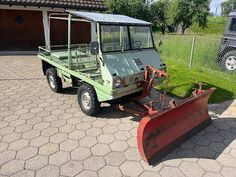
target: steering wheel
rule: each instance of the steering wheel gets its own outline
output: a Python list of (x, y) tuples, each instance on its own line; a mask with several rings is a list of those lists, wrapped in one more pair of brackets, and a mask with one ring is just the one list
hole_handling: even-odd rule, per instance
[(140, 49), (142, 45), (142, 41), (136, 41), (134, 43), (138, 46), (136, 47)]

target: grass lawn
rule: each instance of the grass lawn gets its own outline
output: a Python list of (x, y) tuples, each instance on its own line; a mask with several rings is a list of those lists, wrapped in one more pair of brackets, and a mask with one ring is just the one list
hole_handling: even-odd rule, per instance
[[(231, 80), (226, 80), (223, 76), (219, 75), (219, 72), (215, 72), (209, 73), (209, 71), (204, 69), (191, 69), (191, 70), (184, 66), (180, 63), (178, 64), (175, 62), (168, 60), (169, 61), (165, 61), (168, 66), (168, 72), (170, 76), (170, 79), (167, 88), (168, 92), (171, 94), (181, 98), (185, 98), (191, 95), (193, 88), (197, 88), (197, 85), (193, 83), (196, 82), (202, 82), (206, 84), (205, 88), (215, 87), (217, 89), (213, 96), (210, 99), (210, 103), (217, 103), (222, 102), (227, 100), (231, 100), (236, 98), (236, 81), (232, 82)], [(163, 87), (165, 86), (160, 86)]]
[[(227, 100), (231, 100), (236, 98), (236, 74), (223, 73), (217, 61), (218, 50), (220, 45), (221, 37), (223, 34), (225, 26), (227, 19), (220, 17), (208, 17), (208, 27), (204, 29), (199, 28), (197, 23), (192, 26), (192, 31), (190, 34), (184, 35), (169, 34), (162, 36), (158, 33), (154, 34), (156, 44), (162, 38), (163, 44), (159, 49), (161, 57), (168, 66), (168, 71), (170, 78), (167, 88), (169, 93), (181, 98), (185, 98), (190, 96), (193, 90), (193, 88), (197, 88), (197, 85), (193, 82), (202, 82), (207, 84), (206, 88), (214, 87), (218, 89), (210, 99), (210, 103), (217, 103), (222, 102)], [(193, 36), (196, 36), (195, 41), (195, 45), (192, 62), (192, 67), (191, 71), (188, 67), (193, 38)]]
[(196, 34), (200, 34), (204, 35), (208, 34), (215, 35), (222, 35), (224, 31), (227, 20), (227, 18), (225, 17), (208, 17), (208, 22), (207, 27), (203, 29), (199, 27), (199, 26), (196, 22), (191, 28), (192, 32)]

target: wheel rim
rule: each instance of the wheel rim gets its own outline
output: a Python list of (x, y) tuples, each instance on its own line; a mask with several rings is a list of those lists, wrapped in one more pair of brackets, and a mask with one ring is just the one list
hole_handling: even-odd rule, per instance
[(53, 76), (49, 76), (49, 83), (52, 88), (55, 88), (56, 87), (55, 84)]
[(229, 56), (226, 60), (225, 64), (227, 69), (227, 70), (232, 71), (236, 70), (236, 56)]
[(85, 107), (83, 108), (87, 110), (91, 109), (91, 103), (92, 103), (90, 94), (86, 91), (83, 91), (81, 95), (81, 100), (82, 106)]

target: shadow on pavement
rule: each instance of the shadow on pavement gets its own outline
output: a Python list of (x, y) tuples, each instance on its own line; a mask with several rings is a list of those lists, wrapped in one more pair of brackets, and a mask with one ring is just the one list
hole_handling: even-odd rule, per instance
[(164, 158), (162, 160), (163, 162), (166, 161), (173, 159), (185, 159), (183, 158), (192, 159), (204, 158), (207, 159), (216, 159), (223, 153), (229, 153), (230, 149), (229, 147), (232, 142), (236, 139), (236, 118), (213, 118), (212, 124), (208, 127), (200, 132), (189, 140), (184, 143)]

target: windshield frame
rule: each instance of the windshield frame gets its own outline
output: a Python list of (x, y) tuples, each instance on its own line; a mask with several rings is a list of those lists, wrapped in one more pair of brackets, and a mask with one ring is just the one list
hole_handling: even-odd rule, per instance
[[(99, 34), (100, 42), (99, 40), (100, 45), (100, 49), (102, 53), (107, 53), (122, 52), (122, 51), (122, 50), (111, 51), (103, 51), (102, 36), (102, 26), (122, 26), (127, 27), (128, 32), (129, 48), (130, 49), (127, 49), (123, 50), (124, 51), (123, 52), (134, 51), (139, 51), (145, 49), (143, 50), (148, 49), (155, 49), (155, 45), (153, 35), (152, 26), (150, 25), (143, 25), (127, 24), (121, 24), (105, 23), (99, 23)], [(149, 27), (150, 29), (151, 38), (152, 42), (152, 47), (144, 48), (136, 49), (138, 48), (132, 48), (131, 35), (130, 31), (130, 27)]]

